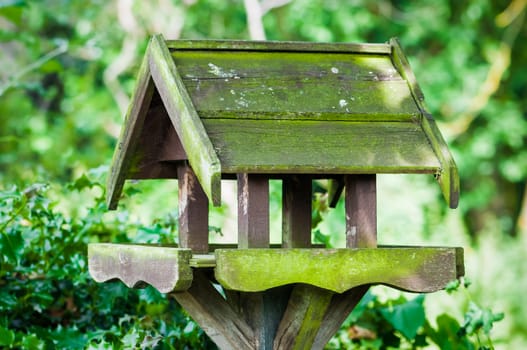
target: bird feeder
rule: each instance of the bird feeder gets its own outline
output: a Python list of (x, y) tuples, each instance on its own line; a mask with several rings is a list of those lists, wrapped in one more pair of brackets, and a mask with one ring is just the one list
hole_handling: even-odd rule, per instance
[[(179, 192), (178, 246), (103, 244), (89, 244), (89, 267), (92, 277), (98, 282), (119, 279), (131, 287), (150, 284), (164, 294), (170, 292), (221, 349), (322, 349), (371, 285), (381, 284), (412, 292), (435, 292), (464, 274), (462, 248), (436, 247), (377, 246), (376, 174), (419, 173), (435, 177), (449, 207), (458, 207), (459, 181), (456, 165), (432, 117), (424, 107), (422, 93), (397, 40), (393, 39), (384, 44), (369, 44), (281, 42), (164, 40), (160, 35), (151, 39), (141, 66), (129, 111), (116, 148), (108, 184), (108, 207), (116, 210), (125, 179), (178, 179)], [(342, 196), (345, 202), (346, 248), (326, 249), (311, 243), (312, 181), (321, 179), (329, 180), (329, 204), (334, 207)], [(238, 218), (237, 247), (209, 245), (208, 218), (209, 204), (220, 206), (222, 180), (237, 180)], [(282, 180), (282, 243), (277, 247), (269, 243), (269, 179)]]

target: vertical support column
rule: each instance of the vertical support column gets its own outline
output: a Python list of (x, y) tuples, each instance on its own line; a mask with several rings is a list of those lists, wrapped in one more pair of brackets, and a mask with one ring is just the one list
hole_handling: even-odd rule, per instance
[(208, 199), (191, 167), (186, 163), (178, 167), (179, 206), (179, 218), (178, 222), (179, 234), (179, 246), (183, 248), (191, 248), (194, 253), (208, 253)]
[[(238, 248), (268, 248), (270, 243), (269, 234), (269, 180), (267, 176), (251, 174), (237, 174), (238, 188)], [(231, 306), (241, 314), (254, 331), (255, 349), (270, 350), (278, 322), (275, 309), (280, 307), (276, 305), (277, 299), (272, 297), (274, 291), (259, 292), (253, 293), (228, 291), (226, 294)]]
[(238, 184), (238, 246), (240, 249), (249, 248), (269, 248), (269, 182), (268, 177), (262, 175), (244, 174), (238, 174), (237, 178)]
[(366, 175), (349, 175), (345, 177), (345, 186), (346, 190), (345, 195), (346, 229), (346, 240), (348, 248), (356, 248), (377, 247), (377, 226), (376, 183), (376, 174), (368, 174)]
[(307, 248), (311, 247), (311, 222), (312, 200), (312, 181), (310, 176), (292, 176), (283, 178), (282, 191), (282, 248), (293, 248), (300, 247)]
[[(346, 236), (346, 242), (347, 248), (375, 248), (377, 245), (377, 215), (376, 192), (376, 174), (368, 174), (366, 175), (348, 175), (344, 177), (345, 189)], [(342, 294), (335, 294), (332, 299), (323, 321), (320, 329), (313, 343), (312, 350), (323, 348), (340, 327), (349, 314), (360, 301), (369, 288), (367, 285), (354, 288)]]

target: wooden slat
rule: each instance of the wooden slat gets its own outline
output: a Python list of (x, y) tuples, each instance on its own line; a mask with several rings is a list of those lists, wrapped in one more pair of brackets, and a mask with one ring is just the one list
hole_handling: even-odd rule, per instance
[(198, 113), (202, 118), (263, 119), (326, 120), (374, 121), (414, 121), (419, 119), (418, 110), (404, 81), (353, 81), (339, 80), (333, 77), (325, 78), (304, 78), (298, 75), (292, 78), (267, 76), (259, 79), (255, 78), (219, 80), (214, 79), (185, 82)]
[(438, 128), (433, 118), (426, 108), (424, 101), (424, 95), (403, 52), (398, 40), (394, 38), (390, 42), (392, 49), (392, 58), (394, 65), (398, 70), (403, 78), (407, 80), (411, 91), (422, 115), (422, 123), (423, 129), (433, 149), (441, 164), (441, 169), (435, 174), (444, 197), (450, 208), (457, 208), (459, 199), (459, 193), (460, 189), (459, 180), (458, 169), (445, 141)]
[(231, 307), (227, 302), (213, 286), (206, 276), (203, 275), (200, 271), (196, 271), (192, 286), (185, 292), (171, 294), (216, 344), (221, 350), (239, 350), (256, 349), (254, 333), (252, 329)]
[(346, 236), (347, 248), (374, 248), (377, 244), (377, 216), (376, 193), (376, 174), (368, 174), (366, 175), (344, 175), (345, 189)]
[(383, 284), (402, 290), (414, 292), (432, 292), (444, 288), (448, 282), (457, 278), (464, 272), (459, 268), (462, 264), (462, 248), (435, 248), (419, 247), (421, 248), (331, 249), (247, 249), (229, 250), (215, 250), (216, 264), (215, 275), (217, 279), (225, 288), (248, 292), (261, 291), (279, 286), (296, 283), (308, 284), (341, 293), (357, 286), (373, 284)]
[(187, 290), (191, 284), (193, 277), (189, 264), (189, 260), (192, 254), (190, 249), (137, 245), (115, 244), (100, 243), (100, 244), (88, 244), (88, 264), (90, 274), (95, 281), (102, 282), (114, 279), (119, 279), (131, 288), (146, 283), (151, 285), (162, 293), (167, 293), (174, 290), (179, 291)]
[(169, 40), (166, 45), (172, 50), (221, 50), (262, 51), (269, 52), (267, 51), (286, 52), (290, 51), (297, 52), (322, 52), (326, 53), (333, 52), (350, 52), (367, 53), (390, 54), (390, 46), (386, 44), (366, 43), (320, 43), (293, 41), (255, 41), (233, 40)]
[(311, 247), (312, 185), (311, 177), (306, 176), (293, 176), (284, 178), (282, 184), (283, 188), (282, 193), (282, 246), (285, 248), (307, 248)]
[(172, 58), (162, 37), (158, 35), (153, 37), (148, 48), (148, 55), (152, 77), (157, 87), (164, 105), (180, 139), (189, 161), (205, 192), (213, 204), (217, 206), (221, 204), (221, 165), (204, 129), (197, 113), (194, 108)]
[(238, 248), (269, 248), (269, 182), (266, 176), (243, 174), (238, 174)]
[(215, 52), (201, 51), (193, 52), (174, 53), (174, 59), (195, 106), (202, 118), (282, 118), (329, 119), (342, 119), (363, 120), (369, 118), (381, 120), (410, 120), (419, 118), (418, 110), (407, 85), (393, 66), (389, 56), (381, 55), (372, 55), (281, 53)]
[(202, 121), (221, 161), (223, 173), (298, 173), (321, 174), (372, 173), (436, 173), (440, 165), (419, 125), (412, 123), (390, 122), (382, 123), (336, 122), (249, 120), (218, 120), (211, 119)]
[(153, 93), (154, 87), (149, 67), (148, 58), (145, 56), (139, 69), (136, 88), (133, 94), (128, 112), (114, 154), (107, 186), (107, 205), (110, 210), (115, 210), (128, 172), (132, 164), (133, 157), (139, 138), (140, 133), (144, 123)]
[(208, 240), (208, 214), (209, 214), (207, 197), (194, 173), (188, 164), (182, 164), (178, 170), (178, 183), (179, 189), (178, 194), (179, 198), (178, 235), (180, 247), (192, 249), (193, 253), (209, 253)]

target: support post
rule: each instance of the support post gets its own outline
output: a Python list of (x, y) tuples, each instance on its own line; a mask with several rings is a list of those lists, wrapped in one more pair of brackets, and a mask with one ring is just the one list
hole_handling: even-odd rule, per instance
[(346, 240), (348, 248), (371, 248), (377, 246), (377, 226), (376, 183), (376, 174), (368, 174), (366, 175), (351, 175), (345, 176), (345, 186), (346, 190), (345, 197), (346, 227)]
[(306, 176), (291, 176), (283, 179), (282, 190), (282, 248), (298, 248), (300, 247), (307, 248), (311, 247), (311, 222), (312, 200), (312, 182), (310, 177)]
[[(347, 248), (373, 248), (377, 246), (377, 215), (376, 192), (376, 174), (368, 174), (366, 175), (348, 175), (344, 176), (345, 192), (346, 236), (346, 244)], [(349, 314), (360, 301), (369, 288), (369, 286), (359, 286), (341, 294), (334, 295), (328, 308), (320, 329), (313, 343), (312, 349), (323, 349), (327, 343), (338, 330)]]
[(269, 248), (269, 182), (268, 177), (262, 175), (246, 174), (238, 174), (237, 178), (238, 184), (238, 246), (240, 249), (249, 248)]
[(186, 162), (178, 168), (179, 206), (178, 224), (179, 236), (179, 246), (183, 248), (191, 248), (194, 253), (208, 253), (209, 249), (208, 244), (208, 199), (191, 167)]
[(184, 292), (171, 294), (177, 301), (201, 327), (220, 349), (233, 349), (238, 350), (255, 349), (254, 337), (254, 333), (250, 326), (237, 314), (220, 294), (212, 285), (209, 279), (200, 271), (195, 271), (192, 285), (189, 290)]

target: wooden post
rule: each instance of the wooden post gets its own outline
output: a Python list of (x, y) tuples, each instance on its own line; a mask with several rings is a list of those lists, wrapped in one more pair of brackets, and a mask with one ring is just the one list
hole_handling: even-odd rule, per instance
[(178, 167), (179, 206), (179, 218), (178, 222), (179, 236), (179, 246), (183, 248), (191, 248), (194, 253), (208, 253), (208, 199), (192, 169), (187, 163)]
[[(376, 193), (376, 174), (369, 174), (367, 175), (344, 175), (345, 192), (346, 236), (346, 242), (347, 248), (373, 248), (377, 246), (377, 216)], [(350, 313), (360, 301), (369, 288), (369, 286), (359, 286), (341, 294), (334, 295), (328, 308), (320, 329), (313, 343), (312, 349), (322, 349), (337, 331)]]
[(291, 176), (283, 179), (282, 192), (282, 248), (298, 248), (300, 247), (307, 248), (311, 247), (311, 222), (312, 200), (312, 185), (310, 176)]
[(249, 248), (269, 248), (269, 182), (268, 177), (260, 175), (246, 174), (238, 174), (237, 178), (238, 184), (238, 246), (240, 249)]
[(345, 197), (346, 227), (346, 240), (348, 248), (367, 248), (376, 247), (377, 243), (377, 220), (376, 215), (377, 211), (376, 200), (376, 174), (369, 174), (367, 175), (351, 175), (345, 176), (345, 186), (346, 190)]

